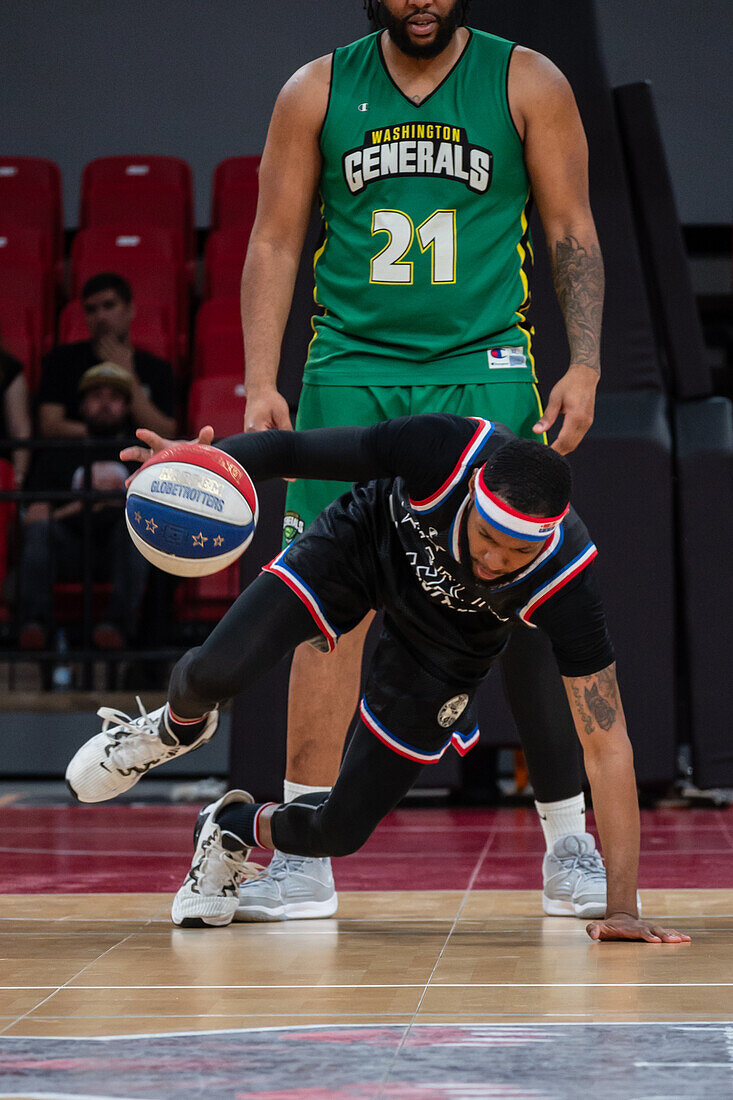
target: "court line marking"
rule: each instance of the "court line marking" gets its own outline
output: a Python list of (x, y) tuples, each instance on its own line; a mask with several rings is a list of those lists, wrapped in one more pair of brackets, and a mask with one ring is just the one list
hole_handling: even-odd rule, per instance
[(717, 1068), (732, 1069), (731, 1062), (646, 1062), (642, 1061), (633, 1063), (636, 1068), (670, 1068), (674, 1069), (681, 1068)]
[[(146, 926), (152, 924), (171, 924), (171, 917), (167, 916), (53, 916), (19, 916), (0, 916), (0, 924), (4, 921), (13, 921), (19, 924), (28, 924), (32, 921), (42, 924), (59, 924), (77, 921), (87, 924), (128, 924), (136, 922)], [(332, 916), (316, 917), (314, 923), (384, 924), (451, 924), (455, 919), (455, 913), (443, 916)], [(553, 921), (555, 926), (546, 928), (545, 932), (567, 932), (573, 926), (567, 916), (551, 916), (528, 913), (516, 913), (506, 916), (460, 916), (462, 924), (488, 924), (494, 921), (508, 922)], [(659, 921), (715, 921), (730, 920), (732, 913), (668, 913), (659, 917)], [(707, 930), (700, 926), (698, 932), (731, 932), (731, 928), (714, 927)], [(0, 894), (0, 898), (30, 898), (29, 894)], [(308, 928), (298, 928), (292, 935), (308, 935)], [(70, 936), (87, 936), (88, 932), (64, 932)], [(78, 894), (78, 898), (94, 898), (97, 894)], [(524, 932), (526, 928), (516, 927), (506, 932)], [(17, 935), (22, 931), (13, 927), (8, 934)], [(161, 913), (167, 913), (169, 902), (161, 906)], [(474, 898), (483, 891), (471, 891)], [(401, 893), (406, 891), (387, 891), (383, 893)], [(33, 935), (42, 936), (44, 932), (34, 932)], [(342, 893), (358, 893), (345, 889)], [(642, 898), (649, 891), (641, 890)], [(414, 890), (414, 894), (428, 891)], [(505, 893), (515, 893), (512, 889)], [(256, 924), (250, 927), (255, 930)]]
[[(35, 1039), (60, 1042), (76, 1041), (105, 1043), (152, 1038), (200, 1037), (204, 1035), (240, 1035), (244, 1032), (254, 1033), (277, 1031), (330, 1030), (335, 1028), (352, 1030), (382, 1028), (404, 1028), (404, 1023), (331, 1023), (324, 1024), (283, 1024), (263, 1025), (246, 1028), (224, 1028), (170, 1032), (148, 1032), (99, 1036), (68, 1035), (0, 1036), (0, 1039), (21, 1040)], [(437, 1024), (418, 1020), (413, 1026), (417, 1028), (454, 1026), (467, 1029), (481, 1027), (518, 1030), (566, 1027), (630, 1027), (644, 1026), (674, 1028), (683, 1028), (691, 1026), (675, 1020), (666, 1019), (644, 1020), (568, 1020), (558, 1021), (546, 1020), (511, 1023), (488, 1021), (465, 1023), (459, 1020)], [(725, 1031), (730, 1026), (718, 1020), (697, 1021), (694, 1026), (702, 1030), (716, 1030)], [(206, 1018), (206, 1014), (190, 1015), (184, 1017), (174, 1016), (160, 1018)], [(89, 1017), (95, 1019), (130, 1019), (151, 1017)], [(40, 1017), (40, 1019), (68, 1019), (65, 1017)], [(725, 1063), (726, 1068), (730, 1068), (730, 1063)]]
[[(39, 1009), (60, 991), (68, 985), (70, 981), (79, 976), (87, 969), (111, 951), (118, 944), (114, 944), (84, 966), (66, 982), (60, 985), (54, 987), (48, 986), (28, 986), (28, 990), (37, 990), (50, 989), (52, 990), (47, 997), (42, 998), (39, 1002), (24, 1013), (20, 1014), (13, 1022), (0, 1030), (0, 1037), (10, 1027), (19, 1024), (31, 1014), (34, 1010)], [(123, 943), (132, 938), (135, 933), (131, 933), (122, 939)]]
[(138, 932), (130, 932), (86, 964), (79, 969), (68, 981), (55, 987), (48, 986), (44, 987), (26, 987), (30, 989), (52, 989), (47, 997), (43, 998), (24, 1013), (22, 1013), (0, 1030), (0, 1038), (11, 1027), (21, 1024), (31, 1013), (40, 1008), (59, 992), (68, 986), (70, 982), (77, 978), (98, 961), (118, 946), (122, 945), (135, 936)]
[[(4, 1100), (110, 1100), (110, 1094), (80, 1094), (76, 1092), (68, 1093), (55, 1093), (30, 1091), (24, 1091), (20, 1092), (16, 1091), (9, 1093), (0, 1093), (0, 1097)], [(134, 1098), (115, 1097), (114, 1100), (134, 1100)]]
[[(148, 991), (169, 990), (279, 990), (384, 989), (407, 989), (427, 987), (425, 982), (410, 983), (284, 984), (209, 984), (187, 985), (170, 984), (120, 985), (74, 985), (70, 991), (91, 990), (122, 991), (143, 989)], [(434, 982), (430, 989), (458, 989), (511, 988), (527, 989), (542, 988), (577, 988), (581, 989), (612, 988), (646, 989), (651, 988), (724, 988), (733, 986), (733, 982), (670, 982), (583, 983), (477, 982)], [(59, 991), (68, 987), (70, 982), (74, 981), (75, 976), (59, 986), (9, 985), (0, 985), (0, 991), (10, 991), (55, 989)], [(114, 945), (93, 960), (89, 967), (114, 949)], [(84, 967), (79, 973), (88, 968)]]
[(400, 1040), (396, 1050), (386, 1070), (385, 1083), (390, 1077), (398, 1059), (402, 1053), (413, 1026), (415, 1025), (432, 980), (444, 956), (469, 897), (474, 884), (491, 845), (498, 833), (495, 828), (489, 831), (483, 848), (474, 868), (460, 902), (447, 936), (428, 977), (411, 1020)]
[[(15, 1091), (8, 1093), (6, 1092), (0, 1093), (1, 1100), (110, 1100), (110, 1094), (80, 1094), (76, 1092), (66, 1093), (56, 1093), (29, 1091), (22, 1090), (22, 1092)], [(134, 1100), (134, 1098), (115, 1097), (114, 1100)]]

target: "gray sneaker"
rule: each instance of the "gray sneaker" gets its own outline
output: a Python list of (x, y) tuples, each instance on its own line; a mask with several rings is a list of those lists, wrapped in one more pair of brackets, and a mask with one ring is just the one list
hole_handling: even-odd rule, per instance
[(338, 901), (333, 878), (330, 858), (310, 858), (284, 853), (276, 850), (268, 867), (260, 875), (242, 884), (239, 891), (239, 901), (234, 920), (240, 922), (284, 921), (290, 919), (322, 918), (331, 916), (337, 911)]
[[(543, 889), (542, 902), (544, 912), (549, 915), (566, 915), (589, 919), (604, 918), (606, 911), (606, 873), (602, 858), (595, 846), (595, 840), (591, 834), (566, 834), (555, 842), (552, 853), (546, 853), (543, 860)], [(638, 916), (642, 913), (641, 899), (637, 892)]]
[(577, 834), (568, 834), (555, 841), (552, 853), (546, 853), (543, 860), (543, 889), (542, 902), (544, 912), (549, 915), (566, 915), (584, 918), (599, 918), (604, 916), (606, 911), (606, 873), (602, 859), (596, 848), (593, 836), (587, 833)]

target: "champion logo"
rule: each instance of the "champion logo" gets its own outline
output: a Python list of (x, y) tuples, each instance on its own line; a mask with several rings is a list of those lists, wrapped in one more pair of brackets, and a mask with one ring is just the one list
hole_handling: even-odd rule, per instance
[(368, 111), (369, 106), (368, 102), (363, 102), (358, 105), (358, 110), (363, 113), (364, 112)]

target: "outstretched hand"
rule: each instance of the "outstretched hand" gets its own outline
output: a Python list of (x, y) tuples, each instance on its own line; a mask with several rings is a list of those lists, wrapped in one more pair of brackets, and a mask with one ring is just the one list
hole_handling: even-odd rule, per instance
[(679, 943), (690, 942), (690, 936), (631, 916), (625, 913), (617, 913), (600, 920), (592, 921), (586, 927), (586, 931), (593, 941), (616, 941), (620, 940), (643, 941), (650, 943)]
[[(142, 464), (155, 454), (169, 447), (188, 442), (194, 444), (211, 445), (214, 437), (213, 427), (207, 425), (200, 429), (197, 438), (189, 441), (164, 439), (156, 433), (148, 429), (142, 428), (137, 429), (135, 434), (146, 446), (133, 446), (123, 449), (120, 453), (120, 459), (124, 462), (138, 461)], [(134, 472), (126, 481), (127, 488), (136, 475)]]

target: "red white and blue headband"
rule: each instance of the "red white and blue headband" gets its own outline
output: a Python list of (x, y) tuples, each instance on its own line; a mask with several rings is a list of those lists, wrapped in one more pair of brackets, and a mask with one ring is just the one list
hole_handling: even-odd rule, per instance
[(525, 541), (543, 542), (553, 533), (568, 513), (569, 503), (560, 515), (553, 517), (534, 517), (522, 513), (498, 498), (486, 485), (484, 478), (485, 465), (478, 470), (475, 482), (475, 504), (480, 516), (489, 524), (506, 534)]

